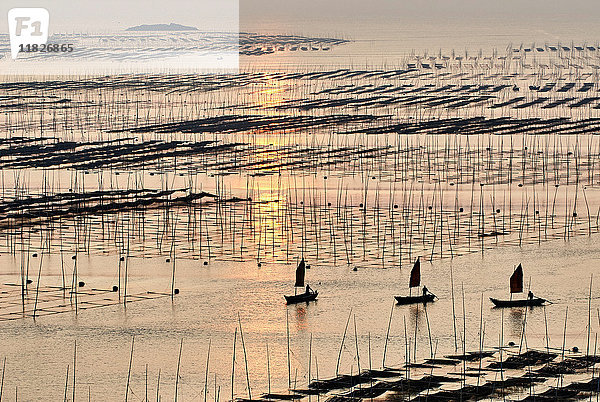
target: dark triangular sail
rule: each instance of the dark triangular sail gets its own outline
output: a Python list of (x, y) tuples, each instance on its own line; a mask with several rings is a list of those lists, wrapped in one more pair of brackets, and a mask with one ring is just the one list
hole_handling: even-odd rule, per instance
[(523, 273), (522, 266), (520, 263), (513, 273), (510, 279), (510, 292), (513, 293), (519, 293), (523, 291)]
[(419, 257), (418, 257), (411, 271), (409, 286), (410, 287), (416, 287), (420, 286), (420, 262)]
[(296, 271), (296, 281), (294, 286), (297, 287), (304, 287), (305, 275), (305, 262), (303, 258), (302, 259), (299, 264)]

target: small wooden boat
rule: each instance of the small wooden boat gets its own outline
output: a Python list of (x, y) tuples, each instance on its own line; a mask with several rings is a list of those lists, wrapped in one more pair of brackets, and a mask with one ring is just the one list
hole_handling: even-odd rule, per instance
[(297, 295), (289, 296), (285, 295), (284, 297), (288, 305), (290, 304), (294, 304), (303, 302), (307, 302), (316, 300), (318, 293), (317, 291), (313, 291), (315, 292), (304, 293)]
[[(432, 293), (429, 292), (426, 287), (423, 287), (423, 294), (416, 296), (408, 295), (410, 296), (393, 296), (396, 300), (398, 305), (404, 305), (421, 303), (425, 304), (427, 303), (434, 302), (437, 297)], [(409, 289), (420, 286), (420, 261), (419, 256), (412, 267), (409, 283)]]
[[(491, 301), (497, 308), (514, 307), (541, 306), (548, 302), (546, 299), (535, 297), (530, 290), (527, 299), (503, 300), (493, 298), (489, 297)], [(520, 263), (515, 269), (510, 278), (510, 293), (523, 293), (523, 269)]]
[(539, 297), (535, 297), (531, 299), (506, 300), (501, 300), (493, 298), (489, 298), (496, 307), (514, 307), (537, 306), (541, 306), (548, 301), (547, 300)]
[[(317, 291), (313, 290), (307, 285), (304, 293), (291, 295), (290, 296), (284, 295), (287, 304), (294, 304), (304, 302), (308, 302), (316, 300), (318, 293)], [(295, 290), (299, 287), (304, 287), (305, 283), (305, 270), (310, 267), (305, 264), (304, 258), (302, 258), (296, 270)]]
[(415, 304), (420, 303), (426, 304), (427, 303), (434, 302), (435, 300), (435, 295), (432, 294), (428, 294), (424, 296), (423, 295), (417, 296), (394, 296), (394, 297), (399, 305)]

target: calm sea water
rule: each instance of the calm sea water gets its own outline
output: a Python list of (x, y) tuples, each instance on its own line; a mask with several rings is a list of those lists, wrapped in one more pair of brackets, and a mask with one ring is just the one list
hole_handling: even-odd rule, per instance
[[(74, 341), (78, 344), (76, 374), (78, 399), (85, 399), (90, 386), (95, 399), (124, 400), (132, 336), (135, 340), (131, 389), (141, 399), (145, 392), (145, 371), (148, 364), (149, 392), (155, 396), (158, 370), (161, 370), (161, 400), (173, 400), (179, 345), (183, 338), (181, 367), (180, 398), (184, 400), (202, 399), (208, 346), (211, 342), (209, 369), (208, 399), (214, 398), (215, 379), (222, 398), (230, 397), (230, 384), (233, 337), (240, 316), (245, 340), (250, 382), (254, 396), (268, 390), (266, 347), (270, 353), (271, 386), (273, 390), (286, 390), (288, 378), (286, 336), (286, 315), (289, 323), (292, 380), (300, 387), (306, 387), (310, 340), (312, 336), (313, 378), (318, 365), (320, 379), (334, 375), (339, 348), (348, 314), (355, 316), (362, 368), (368, 367), (370, 337), (372, 366), (381, 367), (386, 330), (394, 295), (407, 294), (409, 269), (374, 269), (364, 265), (355, 272), (344, 266), (321, 265), (315, 260), (307, 274), (308, 282), (321, 292), (317, 303), (284, 306), (283, 294), (291, 294), (295, 267), (287, 265), (215, 262), (205, 267), (200, 261), (178, 260), (176, 285), (182, 291), (173, 302), (168, 298), (82, 311), (77, 316), (73, 313), (1, 323), (2, 355), (7, 357), (5, 389), (13, 392), (16, 386), (25, 399), (61, 399), (67, 364), (72, 364)], [(577, 238), (569, 242), (555, 241), (536, 246), (491, 251), (422, 265), (422, 282), (441, 299), (427, 307), (427, 317), (422, 306), (394, 306), (386, 363), (389, 367), (404, 362), (404, 321), (412, 340), (417, 327), (417, 359), (430, 357), (430, 343), (427, 326), (428, 317), (434, 347), (439, 355), (453, 353), (455, 344), (450, 271), (454, 274), (454, 285), (458, 351), (462, 350), (462, 333), (466, 333), (466, 350), (478, 350), (481, 300), (483, 296), (484, 346), (496, 348), (503, 325), (505, 342), (520, 343), (525, 309), (505, 309), (503, 323), (501, 310), (493, 309), (488, 296), (508, 297), (508, 279), (516, 262), (523, 262), (526, 282), (537, 295), (547, 298), (555, 303), (545, 308), (534, 308), (527, 311), (526, 343), (532, 347), (545, 347), (545, 326), (547, 321), (550, 347), (561, 348), (565, 309), (569, 306), (566, 347), (586, 348), (589, 279), (600, 263), (597, 236)], [(162, 259), (132, 259), (129, 270), (131, 294), (148, 290), (170, 292), (170, 265)], [(79, 257), (79, 274), (91, 287), (106, 288), (116, 283), (118, 262), (115, 257)], [(357, 363), (352, 319), (340, 364), (340, 372), (357, 372)], [(61, 285), (60, 257), (52, 256), (44, 261), (42, 284)], [(247, 395), (242, 347), (238, 333), (235, 393), (241, 396)], [(14, 282), (18, 278), (17, 261), (2, 255), (2, 282)], [(592, 338), (598, 329), (598, 300), (595, 295), (592, 304)], [(466, 316), (466, 329), (462, 320), (463, 290)], [(600, 292), (600, 281), (593, 284), (593, 294)]]

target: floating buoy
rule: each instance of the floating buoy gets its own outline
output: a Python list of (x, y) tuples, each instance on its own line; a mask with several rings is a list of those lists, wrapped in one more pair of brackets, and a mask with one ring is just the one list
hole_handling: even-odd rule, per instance
[(395, 203), (394, 208), (397, 209), (398, 207), (397, 203), (396, 205)]
[(257, 265), (259, 268), (263, 265), (259, 262)]
[(500, 213), (500, 209), (496, 209), (496, 213)]
[(37, 257), (37, 253), (33, 253), (32, 256), (33, 258)]
[(518, 187), (523, 187), (523, 185), (524, 184), (520, 183), (519, 182)]
[(26, 282), (26, 284), (31, 284), (33, 281), (31, 279), (27, 279)]
[(120, 258), (120, 261), (124, 261), (125, 259), (122, 255)]
[(166, 261), (167, 263), (170, 262), (170, 258), (166, 258)]
[(75, 254), (74, 256), (71, 257), (73, 261), (74, 260), (76, 259), (76, 258)]
[(80, 287), (84, 287), (85, 286), (85, 282), (81, 281), (78, 283), (79, 288)]
[(459, 212), (463, 212), (464, 210), (463, 206), (462, 208), (461, 206), (459, 209)]
[(512, 341), (511, 341), (507, 344), (510, 346), (515, 346), (515, 343)]
[(114, 285), (112, 288), (112, 292), (117, 292), (119, 288), (117, 287), (119, 286)]
[(208, 265), (208, 261), (204, 261), (203, 264), (204, 265), (206, 265), (204, 266)]
[(174, 294), (179, 294), (180, 290), (177, 288), (174, 289)]
[(355, 271), (357, 271), (357, 267), (355, 267), (357, 266), (353, 267), (353, 271), (357, 272)]
[(359, 207), (362, 208), (363, 206), (362, 202), (361, 204), (360, 202)]
[(577, 217), (577, 213), (575, 212), (573, 212), (573, 217)]
[(328, 202), (328, 206), (331, 206), (331, 202)]
[(572, 352), (577, 353), (579, 352), (579, 348), (576, 346), (575, 345), (572, 349)]

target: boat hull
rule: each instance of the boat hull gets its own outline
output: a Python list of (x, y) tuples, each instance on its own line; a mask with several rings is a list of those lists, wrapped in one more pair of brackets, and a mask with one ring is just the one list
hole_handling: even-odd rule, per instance
[(424, 296), (423, 295), (417, 296), (394, 296), (394, 297), (399, 305), (415, 304), (420, 303), (426, 304), (427, 303), (434, 302), (435, 300), (435, 296), (430, 294), (428, 294)]
[(537, 306), (541, 306), (548, 301), (541, 298), (536, 298), (531, 299), (509, 300), (502, 300), (491, 298), (490, 299), (495, 306), (500, 308), (507, 307), (516, 307)]
[(308, 302), (316, 300), (317, 296), (318, 296), (318, 292), (314, 291), (316, 292), (309, 293), (305, 293), (297, 295), (289, 296), (284, 296), (285, 300), (286, 300), (286, 304), (295, 304), (297, 303)]

